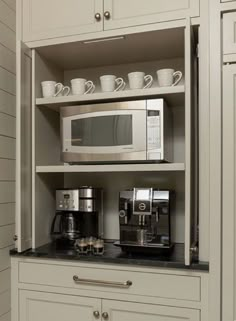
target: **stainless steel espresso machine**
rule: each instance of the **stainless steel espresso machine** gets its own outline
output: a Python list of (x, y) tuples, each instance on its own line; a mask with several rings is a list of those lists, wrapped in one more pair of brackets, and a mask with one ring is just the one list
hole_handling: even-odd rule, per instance
[(81, 187), (77, 189), (64, 189), (56, 190), (56, 213), (51, 226), (51, 235), (53, 239), (73, 244), (78, 238), (87, 238), (91, 237), (98, 238), (103, 238), (103, 196), (102, 198), (103, 190), (91, 187)]
[(123, 251), (132, 252), (147, 253), (151, 254), (160, 253), (167, 254), (172, 247), (171, 238), (171, 218), (170, 205), (172, 201), (172, 193), (168, 190), (159, 190), (151, 188), (134, 188), (131, 190), (121, 191), (119, 198), (119, 211), (120, 233), (120, 242), (114, 244), (122, 247)]

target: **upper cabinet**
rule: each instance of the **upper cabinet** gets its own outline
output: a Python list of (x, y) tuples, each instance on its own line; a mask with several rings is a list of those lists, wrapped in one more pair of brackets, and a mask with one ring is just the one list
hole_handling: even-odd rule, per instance
[(68, 4), (63, 0), (22, 0), (22, 22), (23, 30), (22, 41), (28, 42), (55, 38), (110, 30), (159, 22), (181, 19), (188, 17), (199, 16), (199, 0), (148, 0), (148, 2), (143, 0), (70, 0)]
[(103, 0), (72, 0), (68, 1), (60, 0), (22, 0), (23, 41), (26, 42), (53, 38), (86, 33), (101, 31), (103, 28), (102, 14), (103, 10)]
[(199, 0), (150, 0), (146, 1), (142, 0), (104, 0), (104, 29), (106, 30), (146, 24), (154, 23), (164, 21), (168, 21), (188, 17), (199, 16)]

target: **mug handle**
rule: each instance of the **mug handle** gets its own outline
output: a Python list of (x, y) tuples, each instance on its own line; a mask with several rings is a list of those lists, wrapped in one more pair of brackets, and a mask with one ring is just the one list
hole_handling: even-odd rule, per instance
[(144, 82), (145, 80), (146, 84), (143, 88), (143, 89), (150, 88), (152, 86), (153, 82), (153, 77), (151, 75), (147, 75), (144, 77)]
[(176, 86), (180, 81), (181, 80), (183, 75), (181, 71), (177, 71), (173, 73), (174, 80), (176, 77), (176, 79), (172, 86)]
[(56, 94), (55, 92), (54, 97), (56, 97), (62, 92), (64, 87), (62, 83), (57, 83), (56, 85), (55, 83)]
[(85, 85), (86, 86), (88, 87), (87, 91), (83, 94), (93, 93), (95, 89), (95, 86), (93, 82), (89, 80), (89, 81), (86, 82)]
[(122, 79), (124, 78), (116, 78), (115, 81), (118, 86), (117, 87), (115, 90), (115, 92), (121, 90), (123, 90), (126, 86), (126, 84), (124, 80)]
[(63, 95), (66, 96), (68, 96), (71, 90), (69, 86), (67, 86), (63, 87), (63, 88), (62, 92), (63, 90)]

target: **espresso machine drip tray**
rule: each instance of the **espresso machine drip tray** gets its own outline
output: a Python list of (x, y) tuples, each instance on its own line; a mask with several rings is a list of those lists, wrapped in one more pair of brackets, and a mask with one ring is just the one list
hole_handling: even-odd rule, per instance
[(121, 248), (123, 252), (130, 253), (135, 253), (145, 255), (169, 255), (173, 249), (174, 248), (174, 244), (166, 245), (150, 244), (152, 243), (147, 244), (143, 244), (143, 245), (135, 243), (126, 243), (118, 241), (117, 241), (113, 244), (116, 246)]

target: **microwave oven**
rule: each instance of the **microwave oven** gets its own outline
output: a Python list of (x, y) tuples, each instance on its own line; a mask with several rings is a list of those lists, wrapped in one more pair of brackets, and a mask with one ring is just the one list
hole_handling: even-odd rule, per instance
[(106, 103), (75, 106), (60, 107), (61, 134), (62, 156), (62, 161), (70, 164), (94, 162), (101, 163), (112, 162), (144, 162), (173, 162), (172, 124), (171, 112), (163, 99), (146, 99), (148, 100), (129, 101)]

